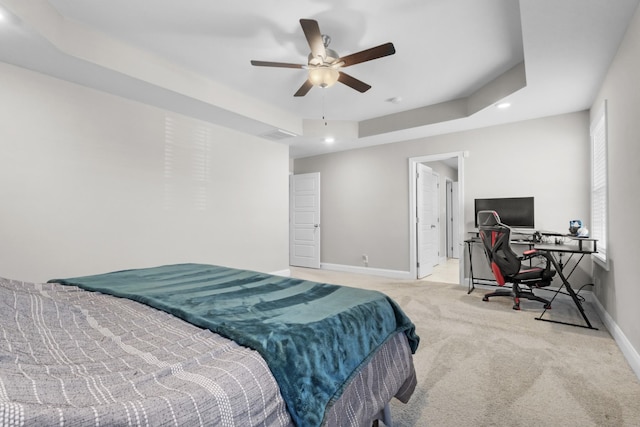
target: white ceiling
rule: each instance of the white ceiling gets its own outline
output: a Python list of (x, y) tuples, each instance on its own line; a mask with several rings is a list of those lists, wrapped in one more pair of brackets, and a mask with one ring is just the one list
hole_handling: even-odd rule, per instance
[[(0, 0), (0, 12), (6, 17), (0, 24), (0, 60), (261, 136), (281, 129), (299, 136), (283, 138), (293, 158), (589, 109), (639, 0), (397, 0), (393, 2), (377, 0), (250, 0), (227, 2), (204, 0)], [(350, 67), (344, 71), (373, 87), (362, 94), (340, 83), (328, 89), (314, 88), (304, 97), (292, 97), (307, 77), (304, 69), (251, 67), (251, 59), (305, 64), (309, 49), (298, 19), (317, 19), (322, 33), (331, 36), (331, 48), (342, 56), (392, 41), (397, 54)], [(505, 87), (502, 81), (514, 67), (526, 74), (526, 85)], [(492, 104), (503, 97), (513, 104), (508, 110), (497, 110)], [(323, 141), (325, 134), (337, 138), (330, 146)]]

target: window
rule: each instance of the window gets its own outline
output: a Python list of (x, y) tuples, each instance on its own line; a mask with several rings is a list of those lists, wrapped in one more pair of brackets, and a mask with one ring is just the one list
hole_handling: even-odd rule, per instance
[(608, 185), (607, 158), (607, 104), (605, 99), (602, 106), (593, 117), (590, 130), (591, 140), (591, 237), (598, 239), (597, 246), (599, 252), (593, 255), (594, 261), (603, 267), (608, 270)]

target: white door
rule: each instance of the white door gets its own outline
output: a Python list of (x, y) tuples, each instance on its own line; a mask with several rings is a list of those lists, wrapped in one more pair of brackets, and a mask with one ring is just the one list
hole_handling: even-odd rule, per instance
[(447, 180), (446, 184), (447, 206), (446, 210), (447, 214), (446, 227), (447, 225), (447, 257), (458, 259), (460, 250), (460, 244), (458, 236), (458, 223), (459, 219), (458, 198), (458, 183), (450, 180)]
[(461, 244), (458, 231), (459, 227), (459, 220), (460, 216), (459, 209), (459, 182), (453, 182), (452, 185), (452, 242), (453, 249), (452, 258), (459, 259), (460, 257), (460, 250)]
[(446, 226), (446, 254), (447, 258), (453, 258), (453, 219), (452, 212), (453, 202), (452, 195), (453, 191), (452, 186), (453, 183), (450, 179), (446, 178), (446, 218), (445, 222)]
[(320, 268), (320, 173), (290, 175), (290, 265), (303, 267)]
[(429, 260), (432, 266), (438, 265), (440, 261), (439, 257), (441, 244), (440, 221), (440, 196), (439, 185), (440, 179), (438, 174), (433, 171), (429, 184), (431, 187), (430, 195), (431, 217), (432, 218), (431, 233), (432, 244), (429, 245), (430, 251), (429, 256)]
[(418, 278), (422, 278), (433, 273), (433, 265), (437, 264), (439, 240), (439, 229), (437, 224), (438, 218), (438, 203), (437, 180), (433, 174), (432, 169), (422, 164), (417, 164), (416, 191), (416, 215), (417, 257), (418, 267), (417, 265)]

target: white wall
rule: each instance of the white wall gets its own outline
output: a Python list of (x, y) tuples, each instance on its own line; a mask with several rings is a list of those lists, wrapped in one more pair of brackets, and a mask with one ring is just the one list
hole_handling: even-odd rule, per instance
[(408, 158), (428, 155), (466, 151), (470, 154), (464, 161), (464, 222), (466, 230), (474, 229), (474, 198), (534, 196), (536, 224), (538, 228), (563, 231), (568, 229), (568, 221), (574, 218), (589, 219), (589, 122), (587, 111), (563, 115), (379, 146), (294, 160), (295, 173), (320, 172), (322, 177), (322, 262), (360, 267), (361, 254), (368, 253), (370, 268), (404, 271), (409, 271), (409, 231)]
[(610, 270), (606, 271), (598, 266), (594, 266), (595, 294), (615, 327), (610, 329), (630, 360), (636, 373), (640, 378), (640, 290), (638, 268), (640, 251), (637, 240), (640, 206), (640, 124), (640, 32), (640, 9), (637, 9), (592, 108), (594, 112), (607, 100), (608, 110), (608, 166), (609, 188), (609, 244)]
[(6, 277), (31, 281), (178, 262), (201, 262), (266, 271), (288, 269), (288, 147), (66, 82), (9, 65), (0, 62), (0, 117), (0, 274)]

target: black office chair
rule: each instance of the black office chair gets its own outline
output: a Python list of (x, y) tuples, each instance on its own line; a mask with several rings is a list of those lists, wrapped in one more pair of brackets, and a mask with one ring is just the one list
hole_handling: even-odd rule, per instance
[[(511, 230), (508, 226), (501, 223), (497, 211), (478, 211), (478, 219), (479, 233), (488, 260), (497, 283), (503, 287), (507, 282), (512, 284), (512, 289), (501, 289), (487, 294), (483, 297), (483, 301), (488, 301), (491, 296), (508, 296), (514, 299), (513, 310), (520, 310), (520, 298), (544, 302), (546, 310), (550, 308), (550, 301), (534, 294), (533, 289), (549, 286), (556, 272), (551, 267), (552, 263), (551, 255), (546, 252), (533, 249), (524, 251), (523, 256), (518, 256), (512, 249), (510, 245)], [(544, 259), (544, 267), (522, 264), (526, 260), (532, 260), (538, 257)]]

